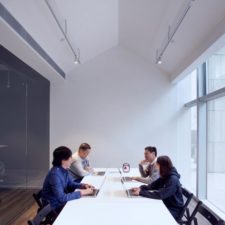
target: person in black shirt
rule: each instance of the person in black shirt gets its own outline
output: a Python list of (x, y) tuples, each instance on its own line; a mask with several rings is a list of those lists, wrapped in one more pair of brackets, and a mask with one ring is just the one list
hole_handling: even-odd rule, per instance
[(160, 177), (155, 181), (148, 185), (143, 185), (138, 188), (132, 188), (132, 192), (136, 195), (138, 195), (149, 198), (156, 199), (161, 199), (176, 220), (179, 216), (182, 210), (184, 204), (182, 194), (181, 185), (179, 180), (180, 176), (168, 156), (160, 156), (157, 160), (157, 166), (159, 167)]

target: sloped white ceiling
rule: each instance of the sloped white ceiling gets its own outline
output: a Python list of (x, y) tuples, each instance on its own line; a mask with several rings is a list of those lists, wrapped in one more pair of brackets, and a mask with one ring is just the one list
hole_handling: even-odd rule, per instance
[[(194, 0), (192, 6), (165, 52), (163, 56), (163, 62), (160, 66), (155, 64), (156, 56), (156, 50), (161, 47), (163, 41), (167, 36), (169, 26), (173, 24), (185, 0), (64, 0), (48, 0), (61, 24), (64, 28), (65, 20), (67, 25), (67, 35), (74, 49), (80, 48), (82, 66), (88, 61), (109, 49), (117, 45), (121, 45), (160, 69), (166, 74), (173, 76), (179, 74), (205, 50), (220, 36), (225, 33), (225, 0)], [(9, 11), (23, 26), (28, 32), (60, 67), (67, 73), (76, 67), (73, 62), (74, 56), (69, 48), (62, 35), (44, 0), (0, 0), (1, 2)]]
[(91, 59), (118, 44), (118, 0), (77, 0), (68, 0), (64, 1), (60, 0), (53, 1), (49, 1), (57, 9), (54, 11), (58, 12), (59, 17), (66, 19), (67, 23), (67, 27), (68, 37), (75, 49), (79, 48), (81, 52), (81, 62), (85, 62)]
[[(65, 20), (67, 25), (67, 36), (74, 50), (78, 48), (80, 49), (80, 60), (82, 64), (118, 44), (118, 0), (68, 0), (64, 1), (58, 0), (47, 0), (53, 9), (63, 29), (65, 28)], [(75, 67), (74, 62), (74, 56), (71, 50), (65, 40), (63, 42), (63, 35), (49, 10), (45, 1), (43, 0), (22, 0), (18, 1), (10, 0), (1, 0), (2, 3), (8, 10), (49, 55), (66, 73)]]
[[(178, 15), (186, 0), (123, 0), (119, 2), (119, 42), (126, 47), (147, 60), (152, 63), (156, 63), (156, 50), (161, 48), (163, 41), (167, 38), (169, 26), (174, 24)], [(191, 7), (174, 36), (172, 43), (170, 43), (164, 54), (162, 59), (163, 63), (156, 66), (165, 72), (173, 76), (178, 74), (205, 50), (209, 47), (209, 45), (225, 32), (225, 0), (219, 0), (214, 1), (210, 0), (194, 0)]]
[(168, 27), (170, 21), (173, 21), (183, 2), (182, 0), (172, 0), (168, 1), (164, 0), (124, 0), (120, 1), (119, 8), (119, 40), (120, 44), (126, 47), (155, 65), (156, 57), (156, 49), (160, 47), (161, 43), (166, 36)]

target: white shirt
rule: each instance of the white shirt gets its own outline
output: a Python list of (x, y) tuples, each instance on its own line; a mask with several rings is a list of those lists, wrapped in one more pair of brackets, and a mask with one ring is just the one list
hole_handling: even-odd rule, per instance
[(89, 166), (89, 162), (88, 158), (82, 159), (79, 155), (78, 151), (76, 152), (72, 155), (72, 160), (73, 160), (71, 165), (70, 168), (70, 169), (72, 172), (71, 174), (73, 175), (75, 179), (83, 177), (90, 174), (86, 169), (85, 171), (85, 167)]

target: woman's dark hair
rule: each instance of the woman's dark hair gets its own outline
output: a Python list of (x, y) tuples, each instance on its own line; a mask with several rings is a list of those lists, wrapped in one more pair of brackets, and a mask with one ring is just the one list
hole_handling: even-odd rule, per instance
[(84, 150), (84, 151), (92, 149), (91, 148), (91, 146), (87, 143), (83, 143), (79, 146), (79, 150)]
[(154, 151), (156, 157), (157, 155), (157, 151), (156, 147), (151, 146), (147, 146), (146, 148), (145, 146), (145, 150), (150, 151), (148, 152), (153, 153)]
[(161, 177), (165, 177), (169, 175), (173, 167), (173, 165), (171, 159), (167, 156), (161, 156), (157, 158), (157, 162), (160, 166), (160, 175)]
[(64, 146), (59, 146), (61, 147), (56, 148), (53, 153), (53, 160), (52, 165), (55, 166), (60, 167), (62, 163), (62, 160), (67, 160), (72, 156), (72, 152), (69, 148)]

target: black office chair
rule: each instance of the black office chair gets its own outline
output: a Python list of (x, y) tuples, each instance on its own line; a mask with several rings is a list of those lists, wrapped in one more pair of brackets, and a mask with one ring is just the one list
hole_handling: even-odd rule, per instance
[[(192, 223), (195, 219), (195, 217), (197, 213), (199, 207), (202, 203), (200, 200), (193, 195), (192, 196), (192, 197), (184, 210), (183, 216), (181, 217), (179, 221), (176, 221), (181, 225), (191, 225), (194, 223)], [(184, 191), (185, 193), (185, 190)]]
[(199, 225), (203, 224), (210, 225), (224, 225), (224, 221), (218, 216), (214, 213), (206, 206), (203, 204), (202, 204), (198, 206), (196, 214), (194, 220), (193, 218), (194, 224), (195, 225)]
[(184, 201), (184, 205), (180, 215), (178, 219), (177, 218), (177, 222), (181, 224), (181, 222), (188, 221), (188, 220), (190, 217), (190, 212), (189, 205), (193, 197), (193, 193), (190, 192), (186, 189), (182, 187), (182, 193)]
[(32, 195), (35, 200), (35, 201), (37, 204), (39, 208), (38, 209), (39, 212), (43, 207), (43, 204), (41, 199), (42, 195), (42, 190), (38, 191), (37, 193), (33, 193), (33, 195)]
[(48, 205), (44, 206), (37, 214), (33, 219), (28, 221), (28, 225), (51, 225), (53, 223), (57, 216), (57, 214), (51, 207), (49, 203)]

